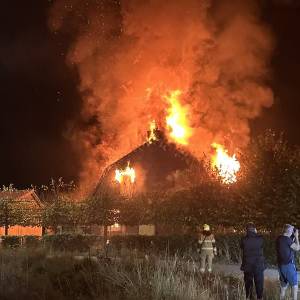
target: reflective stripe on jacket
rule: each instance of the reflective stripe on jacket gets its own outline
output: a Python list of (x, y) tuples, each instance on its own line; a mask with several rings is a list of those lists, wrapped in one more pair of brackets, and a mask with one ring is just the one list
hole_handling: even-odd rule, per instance
[(215, 239), (213, 235), (213, 234), (206, 236), (202, 234), (201, 234), (198, 241), (200, 248), (200, 250), (209, 250), (213, 251), (214, 247)]

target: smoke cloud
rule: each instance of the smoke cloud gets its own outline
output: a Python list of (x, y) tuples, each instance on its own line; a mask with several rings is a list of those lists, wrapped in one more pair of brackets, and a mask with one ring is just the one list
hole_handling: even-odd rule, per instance
[(259, 19), (259, 10), (254, 1), (164, 0), (85, 1), (75, 0), (71, 1), (60, 0), (55, 2), (50, 13), (49, 23), (53, 32), (61, 31), (74, 34), (74, 41), (68, 54), (68, 63), (77, 68), (80, 76), (80, 89), (83, 101), (82, 118), (85, 125), (71, 131), (71, 137), (81, 150), (83, 167), (82, 178), (91, 183), (98, 179), (102, 169), (144, 142), (150, 121), (155, 119), (161, 128), (165, 128), (165, 116), (168, 104), (161, 97), (171, 90), (179, 89), (183, 91), (181, 102), (186, 106), (193, 134), (187, 146), (192, 153), (200, 157), (211, 150), (211, 142), (222, 143), (231, 150), (246, 147), (250, 137), (249, 121), (259, 116), (263, 108), (272, 106), (273, 94), (268, 86), (269, 70), (269, 62), (273, 45), (272, 37), (268, 29)]

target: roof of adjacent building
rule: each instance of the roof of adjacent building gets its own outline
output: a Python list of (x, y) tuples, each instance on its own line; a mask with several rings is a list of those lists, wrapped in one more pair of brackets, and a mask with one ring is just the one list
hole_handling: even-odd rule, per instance
[(8, 190), (0, 191), (0, 200), (1, 198), (12, 199), (22, 201), (34, 201), (38, 206), (42, 206), (42, 203), (38, 196), (35, 192), (34, 189), (30, 189), (22, 190), (12, 189), (14, 190)]

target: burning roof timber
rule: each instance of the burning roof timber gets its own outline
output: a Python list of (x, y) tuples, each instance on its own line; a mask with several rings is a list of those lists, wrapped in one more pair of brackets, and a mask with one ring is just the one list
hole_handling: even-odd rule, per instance
[(95, 194), (99, 193), (103, 185), (114, 186), (118, 185), (116, 178), (116, 170), (124, 170), (130, 166), (135, 173), (132, 182), (134, 182), (137, 191), (151, 191), (159, 189), (165, 189), (172, 188), (173, 183), (172, 177), (176, 172), (185, 170), (195, 166), (199, 165), (199, 161), (189, 153), (180, 148), (173, 143), (169, 142), (161, 131), (157, 130), (155, 132), (156, 139), (149, 141), (145, 143), (106, 168), (103, 173), (95, 190)]

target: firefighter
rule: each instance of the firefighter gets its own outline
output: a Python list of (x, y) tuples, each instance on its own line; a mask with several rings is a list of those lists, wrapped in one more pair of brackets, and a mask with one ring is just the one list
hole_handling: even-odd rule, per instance
[(200, 254), (200, 273), (204, 273), (206, 269), (206, 263), (207, 265), (207, 270), (210, 274), (211, 273), (212, 269), (212, 262), (213, 258), (217, 251), (215, 245), (215, 239), (213, 234), (212, 233), (208, 224), (204, 224), (202, 233), (200, 235), (198, 241), (198, 251)]

